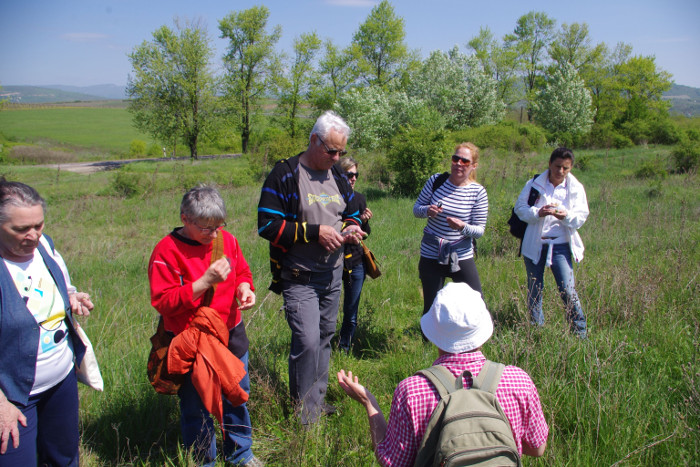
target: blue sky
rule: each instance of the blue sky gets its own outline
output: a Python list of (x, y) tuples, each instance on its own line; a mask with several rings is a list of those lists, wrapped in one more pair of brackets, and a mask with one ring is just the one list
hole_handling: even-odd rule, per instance
[[(277, 49), (291, 54), (292, 40), (302, 33), (316, 31), (322, 39), (330, 38), (339, 46), (346, 46), (378, 0), (269, 0), (262, 2), (243, 0), (224, 1), (196, 0), (0, 0), (0, 85), (49, 85), (54, 84), (84, 86), (102, 84), (124, 85), (131, 70), (127, 54), (145, 40), (150, 40), (153, 31), (163, 25), (174, 26), (174, 18), (203, 20), (216, 50), (216, 68), (227, 43), (218, 37), (218, 21), (230, 12), (262, 4), (270, 9), (269, 25), (281, 25), (284, 33)], [(498, 38), (512, 31), (518, 18), (529, 11), (542, 11), (557, 21), (557, 27), (563, 23), (587, 23), (594, 43), (604, 42), (612, 47), (619, 42), (631, 43), (634, 55), (655, 56), (658, 67), (671, 73), (677, 84), (700, 87), (700, 0), (601, 0), (573, 1), (535, 0), (524, 2), (517, 0), (472, 1), (468, 0), (393, 0), (396, 14), (405, 20), (406, 42), (410, 48), (419, 50), (424, 57), (434, 50), (446, 50), (456, 45), (466, 53), (465, 44), (478, 33), (481, 26), (488, 26)]]

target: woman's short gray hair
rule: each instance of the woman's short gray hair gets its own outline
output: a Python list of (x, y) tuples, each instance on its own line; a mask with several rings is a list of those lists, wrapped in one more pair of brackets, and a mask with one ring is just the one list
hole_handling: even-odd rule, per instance
[(227, 214), (224, 201), (219, 192), (215, 187), (207, 185), (200, 185), (191, 189), (184, 195), (181, 203), (180, 212), (184, 216), (191, 221), (201, 220), (218, 223), (225, 221)]
[(8, 219), (8, 208), (12, 206), (19, 207), (31, 207), (40, 205), (45, 213), (46, 209), (46, 202), (35, 189), (21, 182), (7, 182), (4, 177), (0, 177), (0, 224), (4, 224)]
[(315, 134), (319, 135), (323, 139), (328, 138), (331, 128), (342, 134), (347, 139), (351, 132), (351, 130), (347, 123), (337, 114), (333, 110), (329, 110), (320, 115), (312, 128), (309, 139)]

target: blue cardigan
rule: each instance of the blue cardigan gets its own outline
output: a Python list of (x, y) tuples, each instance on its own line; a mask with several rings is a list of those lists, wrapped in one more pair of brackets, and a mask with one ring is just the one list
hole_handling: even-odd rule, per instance
[[(7, 269), (4, 265), (0, 265), (0, 387), (7, 399), (16, 404), (26, 405), (34, 382), (35, 370), (40, 334), (39, 326), (32, 314), (28, 309)], [(38, 249), (62, 296), (65, 306), (66, 322), (72, 341), (76, 365), (80, 364), (85, 352), (85, 347), (76, 332), (70, 318), (71, 312), (66, 283), (61, 269), (40, 242)], [(53, 241), (46, 235), (49, 244), (53, 247)]]

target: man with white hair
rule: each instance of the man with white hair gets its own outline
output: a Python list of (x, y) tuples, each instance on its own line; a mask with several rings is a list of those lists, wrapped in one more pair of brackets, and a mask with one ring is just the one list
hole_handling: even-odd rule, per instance
[(315, 423), (321, 415), (335, 412), (335, 408), (325, 402), (331, 349), (331, 340), (335, 332), (340, 297), (344, 243), (358, 243), (365, 234), (361, 229), (359, 205), (347, 180), (334, 165), (345, 154), (350, 128), (338, 115), (328, 110), (318, 118), (310, 134), (308, 147), (304, 152), (276, 164), (264, 183), (258, 207), (258, 234), (269, 241), (272, 278), (270, 290), (283, 295), (286, 318), (292, 332), (289, 366), (290, 394), (293, 401), (298, 404), (302, 424)]
[[(439, 392), (426, 376), (417, 374), (402, 380), (394, 392), (388, 425), (375, 398), (358, 380), (352, 373), (341, 370), (337, 376), (340, 385), (351, 398), (361, 403), (367, 411), (375, 454), (380, 465), (397, 467), (413, 465), (432, 414), (440, 400)], [(482, 345), (491, 337), (493, 330), (492, 320), (480, 294), (464, 283), (451, 282), (439, 291), (431, 308), (421, 319), (421, 327), (424, 334), (438, 349), (439, 358), (433, 364), (445, 366), (455, 378), (467, 371), (476, 378), (487, 360), (481, 351)], [(548, 430), (536, 387), (527, 373), (516, 366), (506, 366), (495, 392), (495, 396), (508, 419), (519, 454), (541, 457), (545, 451)], [(472, 378), (465, 377), (463, 383), (465, 388), (470, 388), (473, 383)]]

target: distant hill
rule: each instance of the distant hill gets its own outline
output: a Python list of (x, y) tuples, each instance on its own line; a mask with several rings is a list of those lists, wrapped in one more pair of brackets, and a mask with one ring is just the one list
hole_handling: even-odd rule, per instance
[(44, 87), (51, 89), (56, 89), (68, 92), (72, 92), (102, 97), (108, 99), (126, 99), (126, 94), (125, 87), (112, 84), (105, 84), (101, 85), (96, 85), (83, 87), (59, 85), (49, 85)]
[(113, 85), (103, 85), (83, 87), (55, 85), (41, 87), (29, 86), (19, 86), (10, 85), (4, 86), (0, 89), (0, 99), (6, 99), (12, 103), (38, 104), (47, 103), (85, 101), (109, 100), (116, 99), (125, 99), (125, 94), (124, 87)]
[[(0, 100), (5, 99), (13, 103), (25, 103), (29, 104), (105, 100), (121, 100), (126, 99), (125, 87), (110, 84), (83, 87), (62, 85), (49, 85), (41, 87), (29, 86), (1, 86), (0, 91)], [(671, 113), (688, 116), (700, 116), (700, 89), (683, 85), (673, 84), (671, 89), (663, 94), (663, 98), (672, 102)]]
[(688, 117), (700, 115), (700, 89), (687, 86), (674, 84), (671, 89), (663, 94), (663, 98), (669, 100), (672, 104), (671, 113), (683, 115)]

